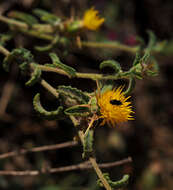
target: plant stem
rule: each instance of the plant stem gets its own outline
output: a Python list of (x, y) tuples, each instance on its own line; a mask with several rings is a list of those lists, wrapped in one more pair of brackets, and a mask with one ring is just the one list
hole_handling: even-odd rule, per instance
[(54, 88), (48, 83), (47, 83), (43, 78), (40, 82), (41, 85), (51, 93), (53, 94), (51, 95), (54, 95), (57, 99), (59, 97), (59, 93), (57, 92), (55, 88)]
[(85, 132), (84, 135), (85, 136), (88, 132), (92, 126), (94, 122), (97, 118), (96, 115), (92, 115), (94, 116), (92, 117), (88, 127)]
[[(104, 178), (103, 174), (98, 166), (98, 164), (96, 162), (95, 158), (91, 157), (89, 157), (89, 161), (90, 161), (94, 169), (97, 174), (97, 175), (106, 189), (107, 190), (112, 190), (112, 189), (105, 178)], [(83, 145), (84, 141), (84, 135), (83, 131), (79, 131), (78, 134)]]
[(6, 56), (8, 56), (10, 53), (7, 49), (0, 45), (0, 52)]
[(103, 174), (98, 165), (96, 162), (95, 158), (91, 157), (89, 159), (98, 176), (106, 189), (107, 190), (112, 190), (112, 189), (105, 178), (104, 178)]
[(116, 49), (122, 51), (124, 51), (134, 54), (136, 53), (139, 47), (138, 46), (132, 47), (131, 47), (127, 45), (121, 44), (117, 42), (93, 42), (81, 41), (81, 45), (84, 47), (100, 48), (105, 48)]
[[(129, 73), (129, 75), (125, 75), (124, 77), (124, 74), (125, 72), (121, 74), (111, 75), (96, 74), (94, 73), (81, 73), (77, 72), (76, 75), (77, 78), (91, 79), (94, 80), (105, 80), (112, 79), (110, 80), (123, 79), (128, 79), (130, 75)], [(43, 71), (49, 72), (53, 72), (64, 75), (70, 77), (66, 72), (60, 69), (47, 66), (41, 65), (38, 64), (37, 66)]]

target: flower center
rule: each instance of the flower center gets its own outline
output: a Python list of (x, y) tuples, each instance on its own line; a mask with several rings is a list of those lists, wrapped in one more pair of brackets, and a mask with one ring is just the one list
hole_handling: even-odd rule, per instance
[(112, 99), (114, 100), (110, 100), (110, 104), (115, 105), (122, 105), (122, 102), (120, 100)]

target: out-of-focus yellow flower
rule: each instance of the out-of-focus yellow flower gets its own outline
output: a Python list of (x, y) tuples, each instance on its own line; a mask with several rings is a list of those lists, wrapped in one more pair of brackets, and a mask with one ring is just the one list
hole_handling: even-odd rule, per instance
[(125, 97), (123, 91), (122, 93), (123, 87), (121, 86), (118, 88), (113, 90), (109, 90), (105, 92), (102, 94), (97, 94), (97, 102), (100, 109), (100, 114), (101, 114), (100, 118), (103, 118), (103, 122), (100, 124), (103, 125), (106, 123), (107, 123), (110, 125), (114, 126), (119, 123), (125, 122), (129, 120), (133, 120), (134, 119), (132, 115), (130, 114), (134, 113), (131, 108), (133, 106), (129, 105), (132, 103), (127, 101), (130, 97), (131, 96)]
[(85, 27), (90, 30), (97, 30), (103, 23), (105, 19), (104, 18), (100, 18), (98, 15), (99, 12), (92, 7), (93, 8), (91, 8), (84, 13), (83, 22), (82, 22), (84, 27)]

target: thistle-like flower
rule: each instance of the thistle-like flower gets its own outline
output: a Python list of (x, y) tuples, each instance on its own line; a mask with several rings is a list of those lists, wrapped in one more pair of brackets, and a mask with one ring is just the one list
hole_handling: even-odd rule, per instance
[(129, 105), (132, 103), (129, 101), (127, 101), (130, 97), (131, 96), (125, 97), (123, 91), (122, 93), (123, 88), (121, 85), (119, 88), (112, 90), (106, 90), (108, 91), (101, 93), (103, 94), (97, 94), (97, 103), (100, 109), (100, 117), (98, 118), (103, 118), (103, 122), (100, 124), (103, 125), (106, 123), (107, 123), (110, 125), (114, 126), (119, 123), (125, 122), (129, 120), (133, 120), (134, 119), (132, 115), (130, 114), (134, 113), (131, 108), (133, 106)]
[(85, 27), (90, 30), (97, 30), (103, 23), (105, 19), (104, 18), (100, 18), (98, 15), (99, 12), (92, 7), (93, 8), (91, 8), (86, 11), (85, 11), (83, 19), (83, 27)]

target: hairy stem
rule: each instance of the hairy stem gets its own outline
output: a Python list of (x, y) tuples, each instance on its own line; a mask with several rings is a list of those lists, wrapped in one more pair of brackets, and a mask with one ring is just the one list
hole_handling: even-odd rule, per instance
[(59, 93), (57, 92), (55, 88), (54, 88), (48, 83), (47, 83), (43, 78), (40, 82), (41, 85), (46, 89), (53, 95), (57, 98), (59, 97)]
[(99, 42), (81, 41), (81, 45), (84, 47), (100, 48), (103, 48), (116, 49), (120, 51), (124, 51), (128, 52), (132, 54), (135, 54), (137, 51), (139, 47), (138, 46), (132, 47), (131, 47), (127, 45), (121, 44), (117, 42)]
[[(90, 157), (89, 156), (89, 161), (90, 161), (97, 175), (103, 184), (106, 189), (107, 190), (112, 190), (112, 189), (105, 178), (104, 178), (103, 174), (98, 165), (95, 159), (96, 158)], [(78, 134), (82, 143), (84, 142), (84, 135), (83, 131), (79, 131)]]
[[(125, 72), (120, 74), (121, 73), (119, 73), (115, 75), (106, 75), (102, 74), (88, 73), (81, 73), (77, 72), (75, 77), (80, 78), (86, 79), (99, 80), (106, 80), (111, 79), (109, 80), (124, 79), (128, 79), (130, 76), (130, 74), (125, 74)], [(63, 75), (70, 77), (66, 72), (62, 70), (57, 68), (53, 68), (48, 66), (41, 65), (37, 65), (42, 71), (51, 72), (57, 73)]]

